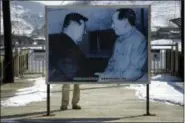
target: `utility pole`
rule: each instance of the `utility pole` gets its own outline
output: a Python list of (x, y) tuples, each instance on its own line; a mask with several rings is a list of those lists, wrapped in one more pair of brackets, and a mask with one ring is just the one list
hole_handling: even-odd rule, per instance
[(10, 0), (2, 0), (3, 16), (4, 32), (4, 48), (5, 52), (4, 59), (4, 76), (3, 81), (6, 83), (13, 83), (14, 81), (14, 72), (13, 63), (12, 42), (11, 26), (10, 9)]
[(182, 72), (181, 76), (183, 77), (183, 82), (184, 80), (184, 0), (181, 0), (181, 28), (182, 26), (181, 30), (182, 28), (181, 33), (182, 38), (181, 43), (182, 52), (181, 59), (182, 68)]

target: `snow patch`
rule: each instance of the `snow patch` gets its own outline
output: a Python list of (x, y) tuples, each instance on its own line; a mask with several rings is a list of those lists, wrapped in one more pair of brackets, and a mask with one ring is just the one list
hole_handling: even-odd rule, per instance
[[(179, 105), (183, 106), (184, 105), (183, 96), (184, 93), (180, 92), (177, 90), (172, 86), (170, 86), (174, 84), (174, 82), (177, 82), (182, 81), (178, 78), (173, 76), (167, 75), (156, 75), (158, 76), (153, 76), (152, 79), (150, 86), (150, 90), (149, 95), (150, 93), (150, 99), (151, 101), (155, 101), (167, 104), (172, 104)], [(126, 88), (131, 89), (137, 90), (136, 91), (136, 96), (140, 99), (146, 99), (146, 85), (140, 84), (136, 85), (131, 85), (128, 87)]]
[(39, 37), (37, 38), (32, 38), (35, 40), (45, 40), (45, 37)]
[[(37, 102), (46, 100), (46, 92), (47, 94), (46, 89), (45, 78), (41, 77), (40, 78), (32, 79), (27, 80), (30, 81), (34, 81), (34, 85), (31, 87), (24, 88), (17, 90), (19, 91), (15, 93), (15, 96), (8, 99), (4, 101), (1, 101), (1, 106), (5, 107), (18, 106), (24, 106), (32, 102)], [(53, 87), (51, 86), (50, 86), (51, 88)]]
[(154, 81), (168, 82), (179, 82), (183, 81), (179, 78), (175, 76), (165, 75), (157, 75), (150, 78)]
[(151, 44), (154, 45), (161, 45), (166, 44), (164, 45), (169, 44), (174, 44), (173, 40), (169, 39), (158, 39), (160, 40), (155, 40), (151, 41)]
[[(160, 40), (155, 40), (151, 41), (151, 45), (158, 45), (156, 46), (151, 46), (152, 49), (172, 49), (172, 46), (166, 46), (169, 45), (173, 45), (173, 49), (175, 50), (175, 43), (179, 44), (178, 45), (178, 51), (181, 51), (182, 47), (181, 49), (181, 41), (180, 40), (178, 41), (170, 39), (158, 39)], [(161, 45), (167, 45), (165, 46), (159, 46)]]

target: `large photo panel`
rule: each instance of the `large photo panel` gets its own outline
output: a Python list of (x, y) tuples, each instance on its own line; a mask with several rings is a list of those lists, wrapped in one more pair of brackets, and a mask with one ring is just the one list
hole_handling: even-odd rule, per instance
[(101, 83), (133, 83), (137, 84), (141, 83), (148, 84), (150, 81), (150, 60), (149, 56), (150, 52), (150, 6), (136, 6), (138, 5), (130, 6), (80, 6), (71, 5), (69, 6), (46, 6), (46, 37), (47, 41), (46, 54), (47, 55), (46, 59), (47, 69), (46, 81), (48, 84), (81, 83), (92, 83), (96, 84)]

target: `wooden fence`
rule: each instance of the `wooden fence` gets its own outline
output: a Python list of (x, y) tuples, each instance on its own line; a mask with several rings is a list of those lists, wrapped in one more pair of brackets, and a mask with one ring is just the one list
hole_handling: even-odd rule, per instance
[[(18, 52), (14, 52), (13, 55), (13, 63), (14, 63), (13, 65), (14, 69), (14, 73), (15, 77), (19, 77), (23, 76), (24, 72), (26, 72), (28, 68), (27, 60), (29, 56), (28, 55), (28, 50), (24, 49), (25, 50), (22, 50)], [(0, 56), (0, 79), (3, 80), (4, 72), (6, 66), (4, 66), (4, 56), (2, 56), (4, 55)]]
[[(153, 45), (151, 46), (156, 48), (152, 48), (153, 57), (152, 60), (153, 64), (152, 65), (152, 74), (169, 74), (173, 76), (180, 76), (180, 65), (181, 59), (180, 61), (181, 53), (179, 50), (178, 44), (176, 43), (177, 44), (165, 45)], [(160, 59), (155, 59), (155, 54), (155, 53), (159, 55), (156, 55)]]

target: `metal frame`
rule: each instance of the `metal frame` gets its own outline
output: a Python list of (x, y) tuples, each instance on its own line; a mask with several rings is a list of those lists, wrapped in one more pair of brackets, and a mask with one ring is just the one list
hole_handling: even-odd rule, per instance
[[(147, 96), (146, 103), (146, 114), (143, 115), (146, 116), (155, 116), (155, 115), (150, 113), (149, 104), (150, 103), (149, 100), (149, 88), (151, 72), (151, 61), (150, 63), (151, 59), (150, 55), (151, 49), (150, 41), (151, 34), (150, 29), (151, 25), (150, 21), (151, 23), (151, 5), (137, 6), (135, 5), (131, 6), (125, 5), (127, 6), (120, 5), (122, 6), (115, 6), (109, 5), (109, 7), (113, 7), (130, 8), (140, 8), (138, 7), (142, 8), (147, 7), (149, 8), (148, 13), (148, 43), (149, 41), (148, 46), (148, 77), (149, 83), (145, 83), (146, 85), (146, 95), (147, 93), (146, 98)], [(46, 109), (47, 107), (47, 112), (46, 116), (51, 116), (50, 111), (50, 84), (57, 84), (55, 83), (48, 83), (48, 57), (49, 59), (48, 54), (49, 49), (48, 42), (48, 22), (47, 18), (48, 18), (47, 12), (47, 8), (49, 7), (53, 7), (60, 8), (58, 7), (64, 8), (71, 7), (73, 8), (78, 6), (76, 5), (63, 6), (59, 5), (61, 6), (45, 6), (45, 12), (46, 16), (45, 14), (46, 26), (46, 33), (45, 31), (46, 35), (46, 76), (47, 92), (47, 105)], [(76, 84), (75, 82), (71, 83), (72, 82), (67, 82), (67, 84)], [(88, 7), (101, 7), (99, 6), (89, 6), (88, 4)], [(80, 83), (78, 82), (77, 84), (84, 84), (80, 82)], [(81, 6), (77, 5), (79, 6), (77, 7), (83, 7)], [(63, 81), (62, 84), (65, 84)], [(98, 84), (98, 83), (99, 82), (95, 83)], [(106, 6), (101, 6), (104, 7)], [(127, 84), (129, 83), (124, 83)], [(139, 84), (141, 83), (136, 83)], [(85, 7), (87, 7), (86, 5)], [(112, 81), (111, 83), (113, 83)], [(102, 84), (101, 82), (100, 84)], [(52, 115), (54, 115), (53, 113)], [(107, 82), (106, 83), (107, 85)], [(118, 85), (118, 82), (117, 83)]]
[(87, 82), (90, 84), (110, 84), (114, 83), (127, 84), (150, 84), (151, 69), (151, 65), (150, 60), (151, 60), (150, 56), (151, 48), (151, 31), (150, 33), (151, 25), (151, 5), (100, 5), (96, 6), (92, 5), (62, 5), (56, 6), (52, 5), (49, 5), (45, 6), (45, 15), (46, 31), (45, 33), (46, 37), (46, 77), (46, 84), (86, 84), (86, 82), (52, 82), (48, 82), (48, 69), (49, 63), (48, 65), (49, 57), (49, 48), (48, 43), (49, 45), (48, 28), (48, 8), (50, 7), (58, 9), (67, 8), (85, 8), (89, 7), (98, 8), (102, 7), (117, 8), (148, 8), (148, 40), (147, 38), (148, 44), (148, 76), (148, 81), (146, 82), (138, 81), (134, 83), (125, 81), (125, 82), (120, 81), (104, 82)]

